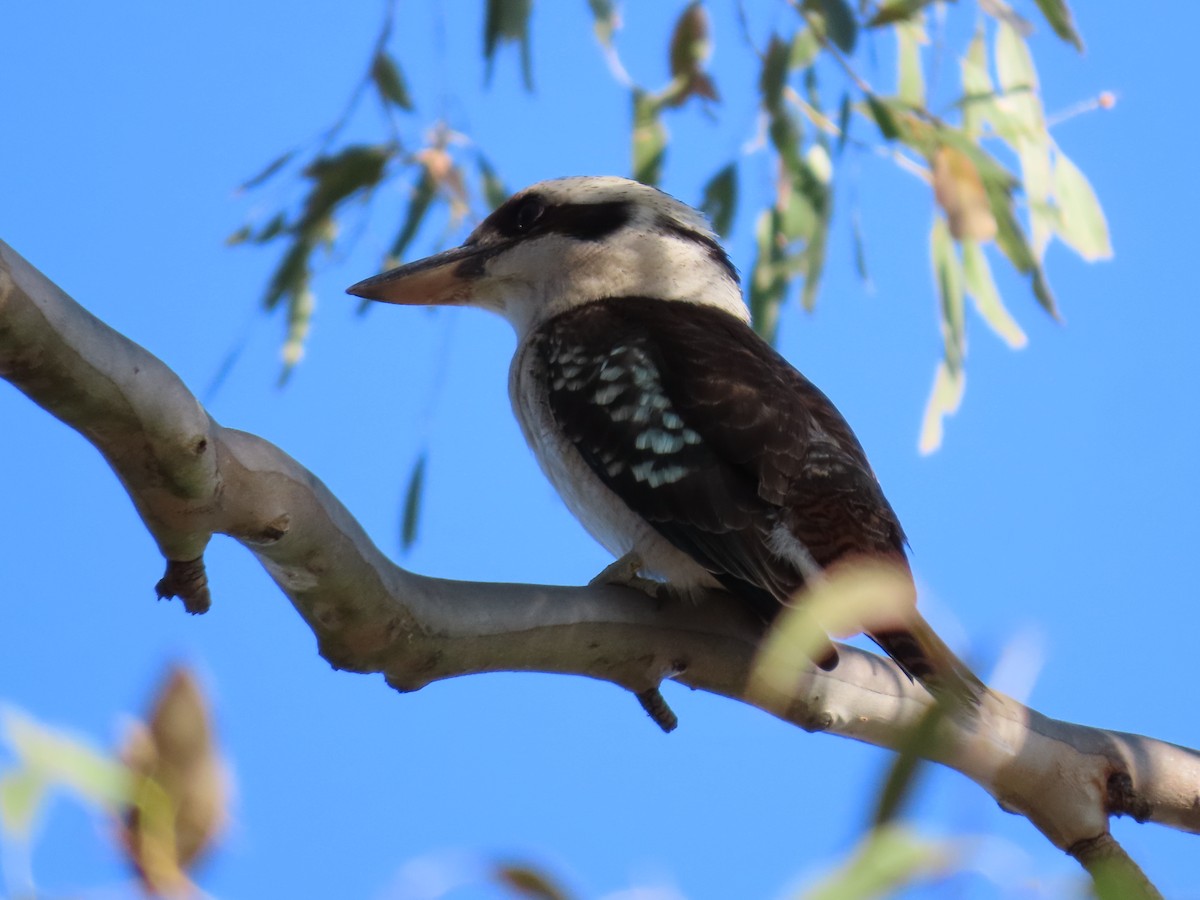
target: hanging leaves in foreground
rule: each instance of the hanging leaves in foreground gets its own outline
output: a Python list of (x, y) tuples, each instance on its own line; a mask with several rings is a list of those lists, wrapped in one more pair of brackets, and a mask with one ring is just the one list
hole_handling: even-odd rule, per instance
[(722, 237), (727, 237), (731, 230), (737, 203), (738, 187), (737, 177), (738, 173), (736, 162), (732, 162), (721, 169), (708, 181), (704, 188), (701, 208), (710, 220), (716, 233)]
[(386, 102), (391, 103), (407, 111), (413, 110), (413, 104), (400, 69), (390, 54), (381, 49), (376, 55), (372, 64), (371, 77), (381, 98)]
[(523, 81), (526, 90), (532, 93), (533, 89), (529, 28), (529, 21), (532, 8), (532, 0), (487, 0), (484, 30), (484, 56), (486, 63), (485, 82), (490, 83), (492, 76), (495, 52), (500, 42), (519, 42)]
[(632, 96), (634, 121), (632, 137), (633, 179), (655, 187), (660, 183), (667, 141), (666, 129), (661, 120), (661, 103), (655, 96), (640, 89), (635, 89)]
[(1112, 251), (1106, 219), (1095, 193), (1084, 174), (1059, 150), (1055, 155), (1053, 174), (1054, 194), (1059, 214), (1057, 231), (1061, 239), (1075, 250), (1084, 260), (1093, 261), (1111, 258)]
[(421, 504), (423, 495), (427, 454), (422, 450), (410, 474), (404, 498), (401, 528), (401, 542), (402, 550), (407, 551), (412, 547), (417, 538)]

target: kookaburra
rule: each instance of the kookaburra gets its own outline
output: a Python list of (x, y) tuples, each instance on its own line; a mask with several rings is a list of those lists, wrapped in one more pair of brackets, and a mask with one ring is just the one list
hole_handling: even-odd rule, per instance
[[(720, 586), (769, 621), (826, 567), (857, 556), (886, 557), (906, 567), (905, 536), (852, 430), (828, 398), (752, 330), (735, 268), (702, 214), (657, 189), (618, 177), (574, 177), (541, 182), (514, 195), (484, 220), (461, 246), (361, 281), (348, 293), (395, 304), (471, 305), (501, 313), (514, 327), (518, 339), (509, 378), (510, 400), (527, 442), (570, 510), (607, 550), (685, 594)], [(974, 694), (976, 681), (918, 617), (908, 624), (869, 633), (903, 670), (937, 692)]]

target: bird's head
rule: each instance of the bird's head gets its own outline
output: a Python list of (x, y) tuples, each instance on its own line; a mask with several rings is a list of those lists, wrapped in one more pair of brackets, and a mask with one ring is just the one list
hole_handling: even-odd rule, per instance
[(461, 246), (366, 279), (347, 289), (350, 294), (369, 299), (408, 305), (470, 305), (493, 310), (507, 317), (520, 337), (552, 317), (581, 305), (606, 298), (638, 297), (706, 304), (748, 321), (735, 270), (702, 214), (655, 188), (619, 177), (572, 177), (541, 182), (519, 192), (490, 214)]

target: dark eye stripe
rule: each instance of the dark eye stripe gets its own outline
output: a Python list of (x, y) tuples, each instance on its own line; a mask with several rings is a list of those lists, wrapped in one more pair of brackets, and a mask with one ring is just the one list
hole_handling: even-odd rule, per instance
[(740, 284), (740, 276), (724, 249), (717, 240), (705, 234), (690, 229), (670, 218), (663, 216), (658, 218), (657, 224), (660, 229), (676, 236), (699, 244), (706, 248), (711, 259), (723, 267), (735, 284)]
[(580, 240), (596, 241), (601, 240), (625, 225), (632, 216), (632, 205), (625, 201), (547, 205), (539, 217), (529, 222), (529, 205), (532, 194), (509, 200), (491, 215), (487, 223), (501, 236), (510, 239), (530, 235), (557, 233)]

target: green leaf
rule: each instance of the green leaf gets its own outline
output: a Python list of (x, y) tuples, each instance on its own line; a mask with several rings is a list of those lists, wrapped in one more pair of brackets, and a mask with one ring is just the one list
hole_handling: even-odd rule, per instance
[(484, 55), (486, 62), (485, 83), (491, 83), (495, 51), (501, 41), (519, 41), (521, 50), (523, 81), (527, 91), (533, 91), (529, 37), (529, 21), (532, 8), (532, 0), (487, 0), (484, 29)]
[(9, 772), (0, 778), (0, 825), (8, 834), (21, 838), (27, 837), (46, 795), (47, 787), (45, 780), (40, 774), (27, 768)]
[(951, 370), (944, 359), (937, 366), (934, 383), (924, 411), (918, 446), (921, 454), (926, 455), (935, 451), (942, 445), (944, 434), (944, 419), (959, 410), (965, 389), (965, 374), (961, 369)]
[(292, 149), (272, 161), (260, 172), (239, 186), (238, 191), (246, 191), (257, 187), (264, 183), (276, 174), (289, 163), (296, 153), (297, 149)]
[(940, 729), (949, 711), (949, 704), (936, 702), (901, 738), (900, 745), (881, 789), (878, 793), (877, 807), (873, 819), (873, 826), (877, 828), (893, 822), (897, 818), (916, 785), (920, 773), (928, 759), (939, 749)]
[(423, 495), (427, 455), (423, 451), (418, 458), (410, 474), (404, 498), (401, 531), (401, 540), (402, 550), (406, 552), (413, 546), (417, 537), (421, 503)]
[(649, 185), (655, 186), (660, 183), (667, 141), (666, 129), (661, 120), (661, 104), (657, 98), (640, 89), (634, 89), (633, 94), (633, 111), (634, 125), (632, 135), (633, 179)]
[(1081, 53), (1084, 49), (1082, 39), (1075, 27), (1072, 14), (1065, 0), (1035, 0), (1046, 21), (1060, 38), (1070, 43)]
[(801, 70), (809, 68), (817, 57), (821, 49), (820, 39), (811, 27), (804, 27), (797, 30), (793, 36), (787, 62), (788, 69)]
[(598, 41), (605, 47), (611, 46), (614, 35), (619, 23), (615, 7), (611, 0), (589, 0), (589, 5), (593, 18), (593, 28)]
[(381, 49), (376, 54), (372, 64), (371, 77), (381, 98), (386, 102), (391, 103), (410, 112), (413, 106), (406, 84), (399, 66), (387, 52)]
[(884, 139), (890, 141), (897, 139), (901, 136), (899, 123), (889, 104), (880, 98), (872, 94), (867, 94), (865, 98), (871, 118), (875, 121)]
[(1093, 261), (1111, 258), (1112, 250), (1106, 218), (1092, 187), (1084, 175), (1065, 154), (1058, 150), (1055, 157), (1053, 174), (1054, 194), (1060, 212), (1058, 232), (1061, 239), (1070, 246), (1086, 260)]
[(669, 64), (671, 75), (677, 78), (697, 75), (712, 51), (709, 34), (710, 25), (707, 11), (702, 2), (696, 1), (686, 6), (676, 21), (669, 47)]
[(805, 7), (819, 11), (823, 17), (827, 35), (839, 49), (848, 55), (853, 53), (857, 41), (858, 25), (854, 12), (847, 0), (806, 0)]
[(930, 243), (931, 256), (940, 304), (940, 319), (944, 345), (946, 362), (951, 369), (956, 371), (962, 368), (966, 352), (964, 292), (962, 265), (954, 249), (954, 243), (945, 219), (937, 215), (932, 229)]
[(787, 278), (781, 267), (783, 238), (779, 211), (772, 208), (761, 211), (755, 227), (757, 252), (750, 278), (748, 301), (755, 330), (766, 340), (773, 342), (777, 330), (779, 311), (787, 286)]
[(705, 185), (701, 207), (710, 220), (716, 233), (722, 237), (727, 237), (731, 230), (737, 204), (738, 188), (738, 170), (736, 161), (730, 163), (718, 171)]
[(493, 210), (503, 204), (510, 194), (492, 165), (483, 155), (479, 154), (476, 158), (480, 173), (484, 198), (489, 208)]
[(306, 282), (305, 285), (291, 294), (288, 306), (287, 328), (281, 355), (283, 366), (279, 381), (280, 387), (287, 382), (295, 366), (303, 359), (304, 345), (310, 329), (312, 316), (315, 308), (315, 295)]
[(527, 864), (517, 863), (505, 863), (497, 866), (494, 872), (496, 881), (521, 897), (531, 900), (567, 900), (571, 895), (567, 892), (544, 870)]
[(767, 48), (763, 61), (759, 79), (759, 86), (763, 107), (770, 112), (775, 113), (781, 109), (783, 92), (789, 69), (789, 61), (792, 55), (787, 44), (773, 34)]
[(924, 879), (939, 877), (953, 866), (956, 857), (950, 845), (920, 838), (909, 829), (899, 825), (886, 825), (872, 829), (839, 870), (800, 896), (804, 900), (869, 900), (885, 896)]
[(865, 243), (860, 215), (856, 207), (852, 215), (852, 231), (853, 253), (856, 270), (867, 291), (870, 292), (874, 289), (867, 263)]
[(996, 102), (1025, 137), (1040, 142), (1049, 141), (1038, 91), (1039, 83), (1032, 56), (1025, 41), (1013, 26), (1002, 20), (997, 27), (995, 49), (997, 74), (1003, 94)]
[(836, 153), (840, 156), (848, 139), (853, 105), (848, 91), (843, 93), (839, 104), (838, 121), (837, 119), (838, 134), (836, 146)]
[(898, 96), (901, 101), (914, 107), (923, 107), (925, 103), (925, 85), (921, 62), (921, 45), (927, 41), (923, 25), (918, 21), (899, 23), (895, 29), (898, 45)]
[(382, 180), (387, 164), (395, 154), (396, 148), (390, 145), (351, 145), (335, 154), (318, 157), (302, 173), (314, 183), (304, 201), (304, 212), (296, 227), (301, 233), (309, 233), (314, 246), (317, 242), (316, 231), (327, 230), (328, 222), (342, 202), (357, 194), (367, 194)]
[(308, 283), (310, 274), (309, 267), (309, 256), (314, 247), (308, 239), (298, 236), (288, 248), (273, 273), (263, 300), (264, 308), (269, 311), (275, 307), (280, 300), (291, 295), (304, 288)]
[(1042, 268), (1032, 251), (1024, 234), (1012, 211), (1010, 196), (1003, 186), (985, 180), (985, 188), (988, 193), (992, 211), (997, 223), (996, 243), (1017, 270), (1031, 276), (1033, 293), (1041, 306), (1055, 319), (1060, 318), (1056, 303)]
[(880, 6), (876, 13), (867, 22), (865, 27), (872, 29), (895, 23), (912, 21), (918, 17), (924, 8), (936, 0), (890, 0)]
[(972, 140), (978, 139), (985, 122), (992, 121), (995, 129), (996, 95), (988, 69), (987, 52), (983, 29), (978, 28), (960, 64), (963, 97), (960, 103), (963, 117), (963, 131)]
[(966, 292), (972, 299), (976, 309), (989, 326), (1013, 349), (1023, 348), (1028, 342), (1026, 335), (1004, 305), (997, 290), (983, 247), (978, 242), (966, 240), (961, 242), (964, 281)]
[[(103, 810), (114, 812), (126, 803), (130, 795), (130, 785), (126, 767), (95, 748), (87, 741), (66, 732), (51, 728), (12, 708), (6, 708), (0, 717), (7, 740), (20, 762), (20, 771), (30, 773), (46, 786), (60, 786), (68, 789), (86, 801)], [(30, 793), (36, 790), (31, 784), (6, 789), (29, 801)], [(17, 811), (20, 812), (21, 802), (17, 802)]]
[(436, 194), (436, 182), (426, 167), (422, 167), (421, 174), (413, 190), (403, 224), (388, 252), (389, 257), (397, 262), (401, 261), (408, 247), (417, 234), (425, 216), (429, 209)]
[(1052, 179), (1049, 143), (1019, 139), (1014, 143), (1021, 167), (1023, 188), (1030, 214), (1030, 233), (1032, 248), (1035, 258), (1041, 260), (1053, 232), (1058, 226), (1059, 218), (1057, 210), (1051, 205)]

